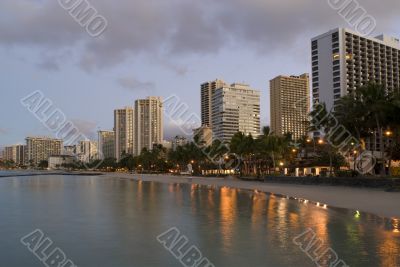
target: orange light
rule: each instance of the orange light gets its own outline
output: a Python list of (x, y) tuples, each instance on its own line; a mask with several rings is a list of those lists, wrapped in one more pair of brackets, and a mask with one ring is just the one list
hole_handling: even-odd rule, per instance
[(324, 141), (321, 139), (319, 139), (318, 142), (318, 144), (324, 144)]

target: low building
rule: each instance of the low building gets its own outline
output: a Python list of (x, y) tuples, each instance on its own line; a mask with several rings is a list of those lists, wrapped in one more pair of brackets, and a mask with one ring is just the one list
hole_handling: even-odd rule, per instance
[[(213, 138), (212, 129), (211, 127), (207, 126), (203, 126), (199, 128), (193, 130), (194, 140), (197, 144), (199, 146), (203, 146), (207, 147), (212, 145)], [(196, 139), (197, 136), (197, 141)]]
[(58, 156), (50, 156), (48, 162), (48, 168), (52, 170), (61, 169), (65, 169), (68, 165), (72, 165), (75, 163), (75, 159), (77, 159), (73, 156), (67, 155), (62, 155)]
[(178, 147), (180, 147), (184, 146), (189, 143), (189, 141), (186, 137), (180, 136), (176, 136), (172, 142), (172, 147), (173, 151), (176, 151)]
[(162, 146), (168, 150), (171, 150), (172, 148), (172, 142), (170, 141), (163, 140), (162, 145)]

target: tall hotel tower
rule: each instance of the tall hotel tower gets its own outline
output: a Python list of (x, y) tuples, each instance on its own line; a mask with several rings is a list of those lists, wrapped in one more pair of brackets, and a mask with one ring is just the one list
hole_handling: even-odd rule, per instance
[(307, 135), (307, 126), (306, 122), (310, 111), (310, 99), (309, 76), (308, 74), (303, 74), (299, 76), (279, 76), (270, 81), (270, 93), (271, 129), (274, 134), (281, 136), (287, 133), (291, 133), (295, 141)]
[(260, 92), (252, 89), (249, 85), (236, 83), (231, 85), (224, 85), (216, 89), (212, 95), (211, 108), (211, 122), (213, 134), (213, 140), (219, 140), (223, 142), (229, 142), (233, 136), (238, 132), (241, 132), (247, 135), (251, 134), (254, 138), (260, 135)]
[(134, 139), (135, 155), (140, 155), (144, 147), (148, 149), (148, 150), (152, 150), (154, 145), (163, 143), (163, 105), (162, 101), (160, 97), (149, 97), (146, 99), (140, 99), (135, 101), (134, 120)]
[(338, 28), (316, 37), (312, 39), (312, 78), (313, 102), (325, 103), (327, 107), (328, 111), (332, 109), (340, 98), (358, 88), (371, 82), (381, 84), (386, 87), (389, 91), (400, 87), (400, 73), (399, 69), (400, 61), (400, 44), (399, 39), (383, 35), (375, 37), (366, 37), (347, 29), (342, 28)]
[(134, 133), (133, 129), (134, 117), (134, 112), (132, 108), (127, 107), (123, 109), (118, 109), (114, 111), (114, 123), (115, 141), (114, 146), (115, 144), (115, 157), (119, 162), (124, 154), (129, 154), (133, 155), (134, 151)]
[(217, 89), (227, 85), (224, 81), (220, 80), (217, 79), (217, 80), (201, 84), (201, 120), (202, 126), (209, 127), (213, 126), (212, 125), (212, 99), (213, 95)]

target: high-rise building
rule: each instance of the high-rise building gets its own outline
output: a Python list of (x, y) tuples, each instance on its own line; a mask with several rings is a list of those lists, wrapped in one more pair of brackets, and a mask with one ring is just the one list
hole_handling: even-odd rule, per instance
[(375, 37), (367, 37), (350, 30), (342, 28), (337, 28), (312, 39), (312, 76), (313, 102), (325, 103), (327, 107), (328, 111), (332, 109), (340, 98), (362, 86), (372, 82), (383, 85), (389, 91), (393, 90), (400, 87), (400, 41), (396, 38), (383, 35)]
[(216, 89), (220, 88), (226, 85), (225, 81), (220, 80), (216, 80), (211, 82), (206, 82), (202, 84), (201, 85), (201, 122), (202, 126), (207, 126), (212, 127), (212, 98), (214, 93)]
[(4, 148), (3, 153), (3, 160), (7, 161), (11, 161), (20, 166), (25, 165), (25, 160), (26, 146), (24, 145), (12, 145), (14, 146), (9, 146)]
[(203, 146), (207, 147), (212, 145), (213, 138), (212, 131), (211, 127), (207, 126), (203, 126), (199, 128), (193, 130), (193, 136), (199, 139), (195, 140), (197, 145), (199, 146)]
[(134, 120), (134, 147), (135, 155), (140, 155), (144, 147), (148, 149), (148, 150), (152, 150), (155, 144), (162, 144), (163, 140), (163, 105), (162, 101), (160, 97), (149, 97), (146, 99), (140, 99), (135, 101)]
[(134, 118), (134, 112), (132, 108), (128, 107), (122, 109), (118, 109), (114, 111), (114, 121), (115, 143), (115, 157), (119, 162), (123, 155), (129, 154), (133, 155), (134, 151), (134, 132), (133, 128)]
[(299, 76), (279, 76), (270, 81), (270, 101), (271, 123), (271, 131), (275, 134), (281, 136), (287, 133), (291, 133), (294, 140), (297, 140), (306, 135), (307, 135), (307, 126), (306, 121), (308, 121), (308, 115), (310, 112), (309, 74), (303, 74)]
[(63, 140), (59, 139), (55, 139), (44, 137), (27, 137), (26, 140), (27, 143), (26, 148), (26, 157), (25, 162), (29, 165), (33, 165), (37, 166), (41, 161), (47, 161), (50, 156), (58, 156), (62, 154), (63, 150)]
[(249, 85), (236, 83), (229, 86), (225, 85), (222, 87), (215, 90), (212, 99), (212, 124), (213, 140), (219, 140), (222, 142), (229, 142), (234, 135), (239, 132), (256, 137), (260, 135), (260, 92), (249, 87)]
[(114, 131), (98, 131), (98, 145), (99, 155), (100, 159), (115, 158), (115, 135)]
[(80, 161), (85, 163), (89, 163), (94, 161), (95, 160), (99, 159), (98, 150), (98, 146), (97, 142), (88, 140), (82, 140), (84, 141), (79, 141), (77, 145), (76, 153)]

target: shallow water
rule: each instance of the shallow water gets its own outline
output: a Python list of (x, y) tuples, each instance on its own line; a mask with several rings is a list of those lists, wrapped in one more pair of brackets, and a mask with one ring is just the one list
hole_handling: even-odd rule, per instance
[[(49, 251), (58, 246), (77, 266), (97, 267), (102, 266), (124, 267), (129, 266), (184, 266), (157, 240), (157, 236), (175, 226), (188, 241), (181, 254), (190, 246), (194, 246), (216, 266), (265, 266), (269, 267), (304, 266), (318, 266), (313, 261), (330, 247), (348, 266), (377, 267), (400, 267), (400, 237), (398, 222), (393, 220), (386, 221), (374, 216), (363, 214), (359, 216), (353, 212), (321, 207), (308, 203), (249, 191), (193, 185), (165, 184), (99, 177), (51, 176), (0, 178), (0, 231), (1, 235), (0, 250), (0, 266), (27, 267), (46, 266), (19, 239), (39, 228), (54, 243)], [(321, 250), (314, 246), (309, 251), (310, 257), (301, 249), (300, 244), (307, 245), (307, 239), (296, 239), (297, 244), (292, 240), (306, 231), (315, 234), (315, 240), (320, 240)], [(329, 266), (325, 261), (320, 266)]]

